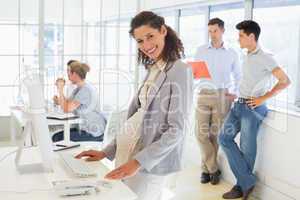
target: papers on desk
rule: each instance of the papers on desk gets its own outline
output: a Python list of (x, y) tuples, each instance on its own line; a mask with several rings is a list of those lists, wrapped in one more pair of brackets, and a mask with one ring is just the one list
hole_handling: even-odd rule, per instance
[(72, 113), (54, 112), (56, 111), (48, 111), (47, 114), (47, 119), (51, 119), (62, 120), (74, 119), (79, 118), (79, 117)]
[(59, 142), (53, 143), (53, 151), (58, 151), (65, 150), (77, 147), (81, 146), (80, 145), (79, 143), (71, 142), (67, 142), (61, 141), (63, 142)]
[(90, 194), (95, 192), (99, 192), (103, 189), (112, 189), (112, 187), (113, 183), (106, 180), (93, 181), (91, 180), (62, 180), (60, 181), (53, 181), (52, 184), (55, 191), (59, 196), (66, 196), (85, 195)]

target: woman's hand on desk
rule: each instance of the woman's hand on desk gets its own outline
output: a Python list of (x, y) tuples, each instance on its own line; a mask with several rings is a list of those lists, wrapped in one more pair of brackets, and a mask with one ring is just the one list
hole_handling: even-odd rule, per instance
[(117, 168), (112, 171), (105, 176), (104, 178), (113, 180), (117, 180), (134, 175), (138, 170), (140, 168), (140, 164), (137, 160), (133, 159), (135, 160), (131, 160)]
[(106, 157), (106, 155), (103, 151), (89, 150), (88, 151), (84, 151), (74, 157), (78, 159), (79, 159), (83, 157), (89, 157), (85, 159), (87, 160), (85, 161), (97, 161), (101, 160)]

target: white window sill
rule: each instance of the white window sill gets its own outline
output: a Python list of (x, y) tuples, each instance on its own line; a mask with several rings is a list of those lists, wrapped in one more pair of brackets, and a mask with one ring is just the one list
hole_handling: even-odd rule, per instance
[(298, 107), (293, 104), (282, 105), (278, 105), (278, 104), (275, 106), (271, 104), (268, 104), (268, 108), (272, 111), (280, 113), (285, 114), (291, 115), (296, 117), (300, 117), (300, 107)]
[(0, 115), (1, 119), (3, 117), (10, 117), (11, 115), (10, 108), (6, 109), (4, 109), (0, 111)]

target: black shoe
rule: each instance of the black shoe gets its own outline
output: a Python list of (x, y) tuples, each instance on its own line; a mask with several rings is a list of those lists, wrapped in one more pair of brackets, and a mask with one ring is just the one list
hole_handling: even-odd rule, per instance
[(247, 200), (250, 195), (254, 189), (254, 186), (253, 186), (246, 191), (244, 193), (242, 200)]
[(211, 182), (210, 181), (210, 174), (208, 173), (204, 173), (204, 171), (201, 175), (201, 183), (204, 184)]
[(213, 185), (215, 185), (219, 183), (220, 179), (221, 172), (222, 171), (218, 170), (216, 172), (211, 174), (210, 177), (210, 183)]
[(243, 197), (243, 192), (241, 187), (239, 186), (234, 186), (230, 191), (224, 194), (223, 195), (223, 199), (237, 199)]

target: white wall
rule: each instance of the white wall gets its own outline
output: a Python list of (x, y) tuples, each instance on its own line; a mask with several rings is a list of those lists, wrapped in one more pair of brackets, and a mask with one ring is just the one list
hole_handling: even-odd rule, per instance
[[(299, 133), (300, 116), (293, 115), (275, 111), (270, 111), (260, 130), (258, 140), (258, 152), (255, 167), (255, 173), (259, 180), (256, 188), (254, 194), (258, 199), (265, 200), (291, 200), (300, 199), (300, 155), (300, 131)], [(186, 141), (184, 161), (186, 170), (193, 166), (199, 167), (199, 176), (200, 174), (200, 152), (199, 147), (193, 135)], [(223, 178), (230, 183), (235, 184), (235, 179), (229, 167), (225, 154), (220, 149), (219, 160), (223, 177)], [(238, 137), (237, 142), (238, 144), (239, 138)]]
[[(299, 171), (300, 167), (300, 158), (299, 154), (300, 150), (300, 135), (298, 129), (300, 122), (300, 117), (277, 112), (270, 112), (259, 133), (258, 142), (258, 153), (255, 168), (255, 172), (258, 177), (259, 181), (254, 194), (260, 198), (258, 199), (267, 200), (271, 199), (274, 200), (289, 200), (300, 199), (300, 175)], [(234, 178), (229, 167), (225, 156), (222, 151), (220, 157), (220, 161), (224, 178), (230, 182), (235, 183)]]

